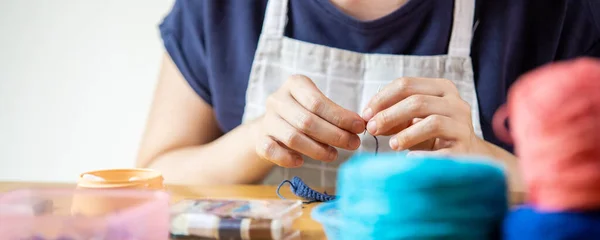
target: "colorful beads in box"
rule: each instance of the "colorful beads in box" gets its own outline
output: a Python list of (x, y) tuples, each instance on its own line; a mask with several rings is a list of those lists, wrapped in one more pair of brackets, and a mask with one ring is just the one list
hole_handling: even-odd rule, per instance
[[(336, 201), (319, 206), (319, 209), (335, 203), (339, 212), (338, 217), (337, 236), (328, 236), (329, 238), (354, 239), (458, 239), (466, 240), (473, 239), (481, 240), (494, 239), (499, 236), (500, 224), (507, 210), (506, 183), (503, 170), (489, 162), (476, 159), (453, 158), (438, 156), (409, 156), (394, 153), (374, 155), (370, 154), (359, 154), (343, 164), (338, 175), (338, 189), (339, 197)], [(325, 222), (326, 231), (330, 232)]]
[(579, 59), (545, 66), (525, 75), (518, 80), (510, 90), (508, 97), (507, 108), (502, 108), (495, 117), (494, 123), (496, 133), (507, 140), (511, 139), (504, 127), (504, 119), (508, 116), (516, 153), (518, 155), (525, 183), (528, 189), (528, 201), (538, 209), (551, 211), (570, 210), (582, 210), (600, 208), (600, 61), (591, 59)]

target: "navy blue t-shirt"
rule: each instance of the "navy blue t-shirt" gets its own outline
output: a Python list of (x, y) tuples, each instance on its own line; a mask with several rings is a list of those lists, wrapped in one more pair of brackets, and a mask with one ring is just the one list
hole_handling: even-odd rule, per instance
[[(521, 74), (546, 63), (582, 56), (600, 57), (600, 0), (492, 0), (477, 1), (474, 23), (478, 21), (473, 38), (471, 54), (473, 61), (482, 128), (485, 139), (512, 151), (510, 147), (499, 142), (494, 135), (491, 126), (492, 117), (499, 106), (505, 102), (508, 88)], [(221, 130), (227, 132), (240, 125), (244, 110), (246, 90), (252, 63), (263, 21), (267, 0), (176, 0), (172, 10), (159, 27), (166, 49), (186, 80), (199, 96), (212, 106)], [(414, 55), (433, 55), (446, 54), (452, 25), (454, 0), (412, 0), (391, 14), (373, 21), (359, 21), (343, 13), (327, 0), (290, 0), (286, 33), (288, 37), (308, 42), (357, 52)]]

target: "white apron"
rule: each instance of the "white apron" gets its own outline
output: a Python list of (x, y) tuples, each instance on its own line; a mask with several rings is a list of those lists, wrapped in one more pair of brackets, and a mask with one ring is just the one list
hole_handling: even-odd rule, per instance
[[(293, 74), (300, 74), (309, 77), (325, 95), (340, 106), (360, 114), (368, 102), (381, 88), (400, 77), (446, 78), (452, 81), (458, 89), (462, 98), (470, 104), (472, 111), (472, 121), (476, 135), (482, 138), (477, 98), (475, 89), (470, 51), (473, 25), (474, 0), (455, 0), (453, 22), (448, 55), (422, 56), (375, 54), (363, 54), (295, 40), (284, 36), (287, 20), (288, 0), (269, 0), (263, 25), (251, 71), (246, 97), (246, 104), (242, 122), (247, 122), (264, 115), (267, 97), (274, 92)], [(265, 179), (264, 184), (274, 185), (298, 175), (310, 186), (335, 187), (338, 166), (349, 158), (353, 152), (338, 149), (338, 159), (330, 164), (304, 157), (304, 165), (299, 168), (289, 168), (275, 167)], [(360, 135), (362, 143), (358, 151), (374, 151), (375, 139), (368, 134)], [(389, 146), (390, 137), (379, 136), (379, 152), (393, 151)]]

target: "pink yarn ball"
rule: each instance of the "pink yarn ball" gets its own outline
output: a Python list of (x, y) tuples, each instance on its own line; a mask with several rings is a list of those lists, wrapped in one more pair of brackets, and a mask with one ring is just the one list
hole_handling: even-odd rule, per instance
[[(546, 65), (522, 76), (509, 91), (506, 112), (510, 120), (511, 135), (515, 148), (528, 192), (529, 201), (540, 209), (555, 210), (571, 210), (600, 208), (600, 60), (582, 58), (580, 59)], [(502, 136), (499, 124), (503, 124), (501, 110), (495, 117), (494, 124), (497, 131)]]

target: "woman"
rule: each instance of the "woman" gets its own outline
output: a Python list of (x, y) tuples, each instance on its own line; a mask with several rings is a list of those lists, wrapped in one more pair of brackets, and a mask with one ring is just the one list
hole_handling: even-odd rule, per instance
[(374, 151), (376, 143), (371, 135), (379, 137), (379, 151), (421, 150), (443, 153), (482, 155), (508, 164), (514, 186), (518, 181), (512, 149), (498, 141), (491, 129), (491, 119), (498, 106), (504, 103), (507, 90), (520, 74), (549, 62), (583, 56), (600, 56), (600, 3), (592, 0), (506, 0), (500, 1), (446, 0), (263, 0), (245, 1), (231, 0), (209, 1), (178, 0), (160, 27), (167, 52), (138, 161), (138, 166), (155, 168), (163, 172), (167, 181), (186, 184), (275, 183), (299, 175), (312, 186), (334, 186), (336, 167), (355, 151)]

